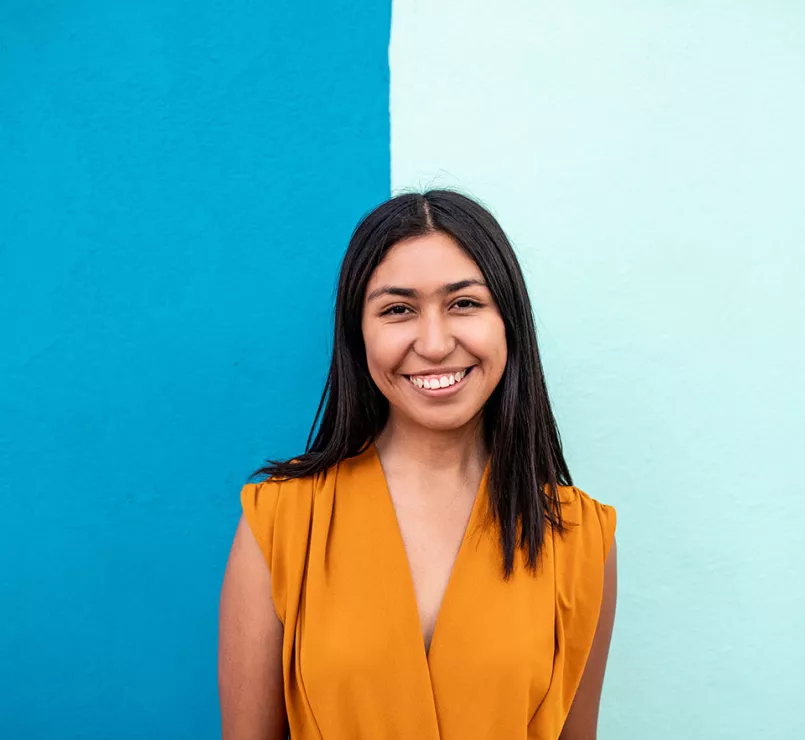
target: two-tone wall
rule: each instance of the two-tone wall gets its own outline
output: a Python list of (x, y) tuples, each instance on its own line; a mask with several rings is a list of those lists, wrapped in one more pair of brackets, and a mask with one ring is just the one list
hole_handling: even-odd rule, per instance
[(795, 710), (805, 686), (803, 499), (799, 477), (805, 432), (805, 396), (800, 379), (805, 347), (805, 144), (805, 10), (796, 3), (545, 2), (414, 2), (289, 5), (243, 2), (35, 3), (12, 0), (0, 6), (0, 662), (0, 736), (18, 739), (215, 738), (219, 733), (215, 670), (218, 591), (237, 514), (239, 486), (264, 457), (293, 454), (303, 446), (326, 371), (336, 268), (357, 219), (391, 193), (410, 187), (457, 186), (487, 202), (511, 237), (527, 271), (550, 388), (575, 483), (619, 511), (620, 600), (600, 718), (602, 740), (805, 738), (805, 720)]

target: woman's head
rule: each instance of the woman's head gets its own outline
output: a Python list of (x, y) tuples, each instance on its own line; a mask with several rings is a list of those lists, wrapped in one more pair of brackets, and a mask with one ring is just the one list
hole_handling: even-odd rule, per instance
[(542, 543), (545, 519), (561, 529), (556, 482), (571, 483), (549, 402), (538, 351), (531, 306), (521, 269), (506, 235), (492, 214), (477, 202), (452, 190), (397, 195), (371, 211), (356, 227), (341, 265), (336, 302), (333, 354), (328, 377), (305, 454), (294, 463), (272, 462), (257, 472), (295, 477), (323, 471), (341, 460), (356, 455), (377, 437), (391, 418), (435, 430), (452, 430), (481, 419), (490, 455), (490, 497), (501, 531), (506, 573), (511, 571), (516, 543), (525, 549), (528, 565), (534, 565)]
[(447, 232), (431, 231), (419, 236), (408, 237), (391, 246), (371, 275), (363, 293), (362, 332), (368, 374), (389, 404), (389, 420), (438, 431), (455, 430), (474, 423), (500, 380), (506, 366), (507, 348), (505, 325), (482, 271), (460, 244)]

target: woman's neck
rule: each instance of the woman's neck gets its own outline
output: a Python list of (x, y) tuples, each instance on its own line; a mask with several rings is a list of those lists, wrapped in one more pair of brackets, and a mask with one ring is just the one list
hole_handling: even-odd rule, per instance
[(386, 470), (391, 473), (405, 471), (405, 477), (432, 482), (436, 484), (462, 480), (476, 482), (480, 480), (488, 457), (488, 452), (484, 439), (481, 415), (461, 428), (453, 430), (433, 430), (396, 418), (392, 413), (386, 426), (377, 439), (375, 443)]

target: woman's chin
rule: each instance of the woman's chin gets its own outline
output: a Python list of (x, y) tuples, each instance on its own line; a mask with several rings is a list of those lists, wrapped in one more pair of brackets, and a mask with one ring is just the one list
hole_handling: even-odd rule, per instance
[(456, 431), (470, 424), (477, 416), (480, 411), (473, 413), (472, 410), (466, 411), (456, 410), (452, 412), (447, 412), (443, 409), (438, 412), (424, 414), (420, 413), (405, 414), (408, 418), (410, 422), (420, 427), (425, 431), (436, 432), (449, 432)]

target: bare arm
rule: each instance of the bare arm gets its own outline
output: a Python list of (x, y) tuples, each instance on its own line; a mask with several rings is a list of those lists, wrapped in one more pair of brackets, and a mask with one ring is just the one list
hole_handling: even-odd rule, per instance
[(271, 575), (258, 545), (245, 519), (241, 517), (230, 552), (221, 593), (219, 616), (218, 678), (223, 740), (284, 740), (288, 734), (284, 700), (281, 658), (283, 627), (276, 614), (271, 596)]
[(604, 568), (604, 580), (603, 595), (598, 622), (591, 649), (581, 680), (562, 731), (559, 740), (596, 740), (599, 706), (614, 621), (617, 591), (617, 558), (616, 543), (614, 537)]

